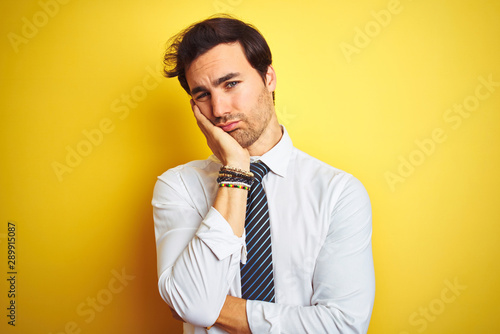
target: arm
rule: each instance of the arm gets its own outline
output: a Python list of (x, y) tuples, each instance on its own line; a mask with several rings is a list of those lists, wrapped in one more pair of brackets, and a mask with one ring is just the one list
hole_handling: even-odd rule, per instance
[[(160, 293), (169, 306), (184, 320), (198, 326), (208, 326), (214, 323), (222, 307), (230, 285), (239, 269), (240, 253), (244, 244), (243, 235), (247, 192), (241, 189), (219, 188), (211, 209), (205, 217), (201, 217), (184, 188), (183, 182), (179, 182), (179, 175), (169, 171), (165, 180), (158, 180), (153, 200), (157, 243), (159, 282)], [(199, 125), (206, 137), (210, 147), (223, 163), (243, 169), (249, 169), (249, 155), (232, 137), (219, 128), (213, 126), (199, 111), (193, 104), (193, 111)]]
[[(239, 320), (232, 320), (232, 324), (244, 324), (247, 319), (252, 332), (261, 333), (366, 333), (367, 331), (374, 300), (374, 276), (371, 246), (371, 208), (369, 199), (364, 188), (358, 180), (352, 178), (347, 184), (331, 216), (331, 223), (329, 232), (317, 260), (312, 282), (314, 290), (310, 306), (284, 305), (250, 300), (246, 301), (246, 311), (238, 307), (231, 309), (222, 308), (218, 323), (230, 316)], [(245, 301), (240, 299), (232, 302), (241, 305)]]
[(215, 324), (217, 326), (221, 328), (229, 333), (251, 334), (250, 328), (247, 320), (246, 307), (246, 300), (228, 295), (224, 303), (224, 305)]
[[(236, 140), (220, 128), (213, 125), (200, 111), (192, 99), (191, 106), (198, 125), (200, 129), (206, 137), (208, 145), (212, 151), (223, 164), (245, 170), (249, 170), (250, 166), (250, 156), (248, 150), (242, 148)], [(226, 219), (233, 230), (235, 235), (240, 236), (243, 234), (245, 221), (247, 192), (239, 189), (229, 188), (219, 188), (213, 207)]]

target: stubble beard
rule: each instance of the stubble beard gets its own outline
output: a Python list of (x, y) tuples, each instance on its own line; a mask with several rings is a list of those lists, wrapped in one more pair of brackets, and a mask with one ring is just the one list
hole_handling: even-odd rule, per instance
[(244, 148), (247, 148), (254, 144), (261, 136), (268, 127), (273, 111), (273, 103), (268, 91), (264, 88), (258, 98), (256, 105), (250, 111), (249, 116), (242, 114), (236, 114), (231, 116), (230, 119), (224, 119), (224, 123), (233, 119), (239, 120), (246, 125), (246, 128), (239, 128), (228, 133)]

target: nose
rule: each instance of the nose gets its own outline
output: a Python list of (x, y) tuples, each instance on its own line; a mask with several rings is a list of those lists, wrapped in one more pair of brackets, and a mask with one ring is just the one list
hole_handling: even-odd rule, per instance
[(218, 118), (230, 113), (230, 106), (229, 99), (225, 96), (222, 94), (217, 94), (213, 93), (212, 96), (211, 100), (212, 108), (212, 113), (214, 117)]

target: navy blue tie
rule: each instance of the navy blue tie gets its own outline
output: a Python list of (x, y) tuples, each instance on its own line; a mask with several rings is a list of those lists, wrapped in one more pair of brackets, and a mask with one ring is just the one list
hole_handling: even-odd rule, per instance
[(269, 168), (262, 162), (252, 163), (250, 169), (254, 173), (255, 179), (249, 192), (247, 202), (245, 225), (247, 254), (247, 261), (245, 265), (241, 265), (240, 271), (241, 277), (242, 298), (244, 299), (274, 302), (274, 283), (272, 257), (271, 236), (267, 198), (262, 185), (262, 178), (269, 172)]

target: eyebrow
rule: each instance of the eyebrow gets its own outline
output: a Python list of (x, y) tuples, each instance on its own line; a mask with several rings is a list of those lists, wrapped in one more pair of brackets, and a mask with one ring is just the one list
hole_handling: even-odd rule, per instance
[[(214, 86), (218, 86), (224, 82), (240, 75), (240, 73), (236, 72), (231, 72), (219, 78), (214, 80), (212, 83)], [(204, 86), (197, 86), (191, 91), (191, 95), (194, 95), (198, 93), (203, 91), (207, 91), (207, 88)]]

